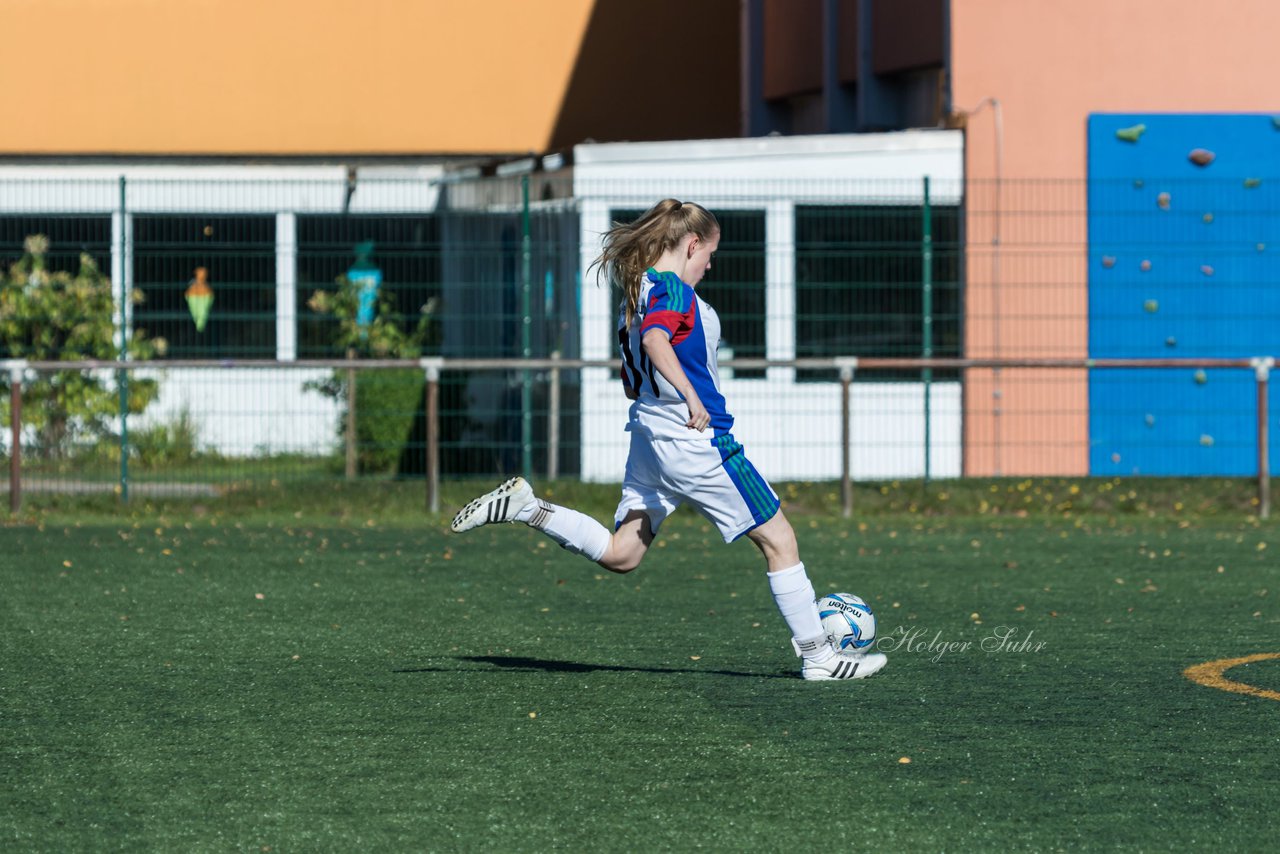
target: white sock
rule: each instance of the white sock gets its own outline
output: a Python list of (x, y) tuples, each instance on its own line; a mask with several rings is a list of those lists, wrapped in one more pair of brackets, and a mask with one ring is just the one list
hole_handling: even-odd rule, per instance
[[(776, 603), (794, 638), (799, 641), (811, 639), (824, 633), (815, 600), (815, 591), (806, 573), (803, 562), (783, 570), (768, 573), (771, 590)], [(804, 656), (814, 661), (823, 661), (835, 654), (830, 645), (823, 643), (813, 653)]]
[(516, 520), (526, 522), (529, 526), (542, 531), (568, 551), (581, 555), (597, 562), (603, 557), (611, 541), (611, 533), (596, 520), (578, 511), (550, 503), (541, 499), (537, 499), (517, 514)]

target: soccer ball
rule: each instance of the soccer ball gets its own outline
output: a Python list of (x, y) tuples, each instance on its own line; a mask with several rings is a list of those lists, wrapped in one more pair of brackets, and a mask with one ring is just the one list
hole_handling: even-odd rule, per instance
[(839, 651), (859, 651), (868, 650), (876, 639), (876, 622), (872, 610), (862, 598), (848, 593), (836, 593), (821, 597), (817, 602), (820, 618), (830, 640)]

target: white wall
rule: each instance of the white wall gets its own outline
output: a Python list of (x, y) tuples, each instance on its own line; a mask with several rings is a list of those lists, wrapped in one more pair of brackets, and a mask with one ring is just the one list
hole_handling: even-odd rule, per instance
[(199, 448), (237, 457), (291, 453), (322, 455), (334, 452), (341, 444), (337, 433), (341, 409), (339, 402), (302, 388), (307, 381), (327, 379), (329, 370), (228, 368), (224, 369), (165, 369), (136, 371), (139, 378), (153, 378), (159, 380), (159, 397), (142, 416), (130, 418), (131, 430), (175, 421), (184, 411), (190, 415), (199, 435)]
[[(734, 378), (721, 381), (735, 421), (733, 435), (743, 444), (748, 457), (767, 480), (832, 480), (841, 477), (840, 387), (838, 383), (793, 383), (776, 380), (743, 380)], [(854, 383), (851, 387), (851, 476), (856, 479), (881, 479), (922, 476), (925, 471), (924, 438), (924, 386), (920, 383)], [(594, 482), (617, 482), (622, 479), (630, 435), (623, 432), (629, 403), (623, 395), (620, 380), (614, 379), (583, 394), (582, 480)], [(931, 384), (930, 473), (934, 478), (958, 477), (961, 472), (961, 398), (959, 382)]]
[[(940, 204), (959, 204), (963, 175), (963, 135), (957, 131), (909, 131), (901, 133), (590, 145), (575, 147), (574, 187), (582, 210), (581, 262), (584, 271), (595, 258), (612, 209), (645, 208), (666, 196), (698, 202), (708, 207), (764, 210), (766, 214), (766, 356), (781, 360), (796, 358), (794, 212), (796, 204), (920, 204), (928, 175), (931, 201)], [(795, 383), (793, 369), (775, 367), (761, 380), (723, 379), (723, 390), (736, 420), (734, 432), (757, 467), (770, 479), (829, 479), (841, 476), (839, 383)], [(856, 478), (914, 477), (925, 474), (924, 386), (920, 383), (858, 383), (853, 384), (851, 407), (851, 471)], [(620, 481), (626, 456), (626, 400), (606, 369), (583, 372), (582, 472), (584, 481)], [(931, 385), (930, 475), (953, 478), (961, 473), (961, 396), (958, 382)], [(587, 277), (583, 285), (581, 331), (583, 358), (603, 359), (615, 356), (616, 307), (608, 303), (608, 290)], [(715, 303), (714, 291), (704, 297)]]
[[(195, 426), (198, 449), (235, 457), (277, 454), (327, 455), (336, 451), (341, 443), (337, 433), (341, 411), (339, 402), (302, 388), (308, 381), (328, 378), (330, 371), (310, 369), (230, 368), (215, 369), (139, 368), (134, 375), (139, 379), (158, 380), (158, 397), (143, 414), (129, 418), (130, 431), (175, 422), (185, 411)], [(104, 386), (115, 387), (115, 372), (105, 371), (97, 373)], [(7, 426), (0, 434), (0, 450), (10, 448), (10, 430)], [(117, 418), (112, 429), (120, 429)]]
[[(339, 213), (347, 203), (347, 168), (342, 165), (247, 165), (69, 164), (28, 166), (0, 164), (0, 214), (40, 213), (117, 213), (123, 208), (130, 213)], [(439, 192), (434, 180), (444, 173), (441, 165), (375, 166), (358, 168), (356, 188), (347, 208), (352, 213), (404, 212), (434, 210)], [(122, 200), (120, 179), (125, 181)]]

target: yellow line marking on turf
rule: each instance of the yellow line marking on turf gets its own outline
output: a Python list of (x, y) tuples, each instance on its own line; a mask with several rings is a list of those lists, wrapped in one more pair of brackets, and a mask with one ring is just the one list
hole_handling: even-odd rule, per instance
[(1239, 658), (1218, 660), (1190, 666), (1184, 671), (1184, 675), (1192, 681), (1207, 687), (1280, 701), (1280, 692), (1265, 689), (1228, 679), (1223, 675), (1226, 670), (1245, 664), (1272, 659), (1280, 659), (1280, 653), (1262, 653)]

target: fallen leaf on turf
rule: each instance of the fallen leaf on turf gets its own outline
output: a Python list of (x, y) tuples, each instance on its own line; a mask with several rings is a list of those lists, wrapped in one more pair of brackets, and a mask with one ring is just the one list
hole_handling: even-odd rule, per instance
[(264, 594), (260, 593), (256, 593), (255, 595), (255, 599), (260, 600), (264, 600), (265, 598)]
[(691, 660), (696, 661), (701, 660), (702, 657), (697, 655), (693, 655), (689, 657)]
[(911, 764), (911, 759), (907, 756), (903, 756), (898, 760), (899, 764)]

